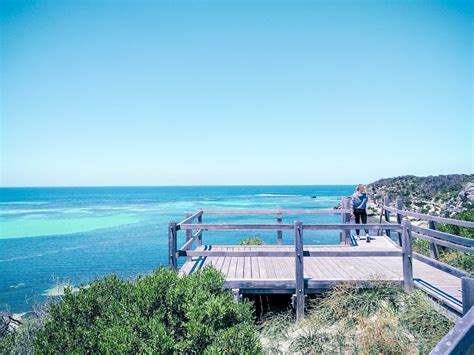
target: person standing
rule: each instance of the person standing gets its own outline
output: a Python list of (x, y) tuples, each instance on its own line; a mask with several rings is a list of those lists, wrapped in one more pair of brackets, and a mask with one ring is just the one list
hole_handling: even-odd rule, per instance
[[(353, 212), (355, 219), (355, 223), (359, 225), (362, 221), (362, 224), (367, 224), (367, 214), (366, 209), (368, 198), (365, 189), (364, 185), (360, 184), (356, 186), (356, 190), (352, 196), (353, 208)], [(370, 238), (368, 229), (365, 229), (366, 235), (366, 239), (367, 243), (370, 243)], [(356, 236), (357, 240), (360, 240), (360, 234), (359, 236), (360, 229), (356, 229)]]

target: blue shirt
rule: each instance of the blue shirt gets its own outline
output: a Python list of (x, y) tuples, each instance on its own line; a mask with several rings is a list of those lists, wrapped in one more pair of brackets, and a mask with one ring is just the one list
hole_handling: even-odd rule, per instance
[(352, 195), (353, 201), (353, 208), (356, 209), (366, 209), (366, 206), (368, 199), (367, 195), (364, 193), (356, 192)]

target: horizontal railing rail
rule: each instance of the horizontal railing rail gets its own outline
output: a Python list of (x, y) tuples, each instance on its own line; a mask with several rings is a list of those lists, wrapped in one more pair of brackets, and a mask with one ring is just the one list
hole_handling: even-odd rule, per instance
[(269, 209), (247, 210), (202, 210), (206, 214), (228, 215), (235, 214), (243, 214), (247, 215), (252, 214), (258, 215), (269, 214), (276, 214), (299, 215), (308, 214), (312, 215), (323, 214), (337, 214), (350, 213), (352, 210), (339, 208), (339, 209), (333, 208), (335, 209), (283, 209)]
[(468, 221), (459, 220), (450, 218), (440, 217), (432, 215), (428, 215), (405, 210), (399, 209), (392, 207), (387, 206), (383, 206), (384, 210), (405, 216), (413, 217), (427, 221), (433, 221), (441, 223), (446, 224), (454, 225), (463, 227), (474, 228), (474, 222)]
[(412, 225), (412, 231), (430, 236), (439, 239), (467, 246), (474, 246), (474, 239), (459, 236), (448, 233), (422, 227), (414, 225)]
[(461, 251), (467, 253), (474, 254), (474, 250), (473, 248), (457, 244), (446, 241), (436, 238), (431, 237), (426, 235), (414, 232), (412, 232), (412, 235), (417, 238), (423, 240), (439, 245), (455, 250)]
[[(464, 316), (461, 318), (445, 337), (444, 336), (430, 353), (430, 355), (459, 354), (472, 354), (474, 351), (474, 308), (472, 304), (474, 300), (471, 300), (471, 304), (467, 307), (465, 306)], [(473, 280), (467, 281), (464, 278), (465, 283), (470, 282), (472, 286), (474, 284)]]
[[(209, 250), (183, 251), (178, 251), (178, 256), (205, 257), (203, 256), (214, 257), (227, 257), (225, 256), (234, 257), (293, 257), (297, 254), (293, 251), (276, 251), (267, 250), (263, 251), (253, 250), (241, 250), (237, 251), (217, 250), (207, 249)], [(303, 256), (312, 257), (394, 257), (403, 255), (401, 251), (331, 251), (303, 250)]]
[[(294, 230), (294, 224), (207, 224), (201, 223), (199, 224), (181, 224), (179, 229), (186, 230), (200, 229), (207, 231), (224, 231), (247, 230)], [(355, 224), (303, 224), (302, 228), (306, 230), (353, 230), (361, 227)], [(396, 224), (387, 225), (383, 224), (365, 224), (361, 226), (365, 229), (372, 230), (378, 230), (382, 228), (397, 231), (401, 231), (403, 226)]]
[(195, 219), (200, 217), (201, 215), (202, 217), (203, 212), (204, 211), (200, 210), (195, 213), (188, 216), (182, 221), (178, 223), (177, 222), (177, 226), (181, 226), (179, 225), (184, 224), (190, 222)]

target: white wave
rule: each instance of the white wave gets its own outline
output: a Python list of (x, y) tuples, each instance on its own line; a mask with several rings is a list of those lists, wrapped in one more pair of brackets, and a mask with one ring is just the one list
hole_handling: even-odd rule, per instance
[(301, 197), (304, 195), (294, 194), (277, 194), (267, 193), (263, 193), (261, 194), (257, 194), (254, 196), (263, 197)]
[(59, 284), (55, 286), (44, 291), (42, 295), (52, 297), (59, 296), (63, 296), (65, 292), (66, 288), (71, 288), (73, 292), (77, 292), (79, 289), (73, 286), (73, 285), (69, 283), (65, 283), (63, 284)]
[(17, 284), (8, 286), (11, 288), (15, 288), (16, 289), (22, 287), (26, 286), (25, 285), (25, 283), (19, 283)]
[(0, 205), (7, 205), (11, 204), (18, 205), (35, 205), (48, 204), (48, 202), (44, 201), (2, 201), (1, 200)]

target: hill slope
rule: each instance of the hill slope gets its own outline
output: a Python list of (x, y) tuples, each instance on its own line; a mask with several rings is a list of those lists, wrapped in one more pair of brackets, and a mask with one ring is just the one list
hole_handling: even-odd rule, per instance
[(405, 209), (426, 213), (432, 211), (444, 216), (474, 208), (474, 174), (453, 174), (446, 175), (420, 177), (409, 175), (391, 178), (382, 179), (367, 185), (367, 191), (373, 203), (377, 205), (381, 204), (384, 195), (389, 195), (392, 204), (398, 196), (402, 196)]

